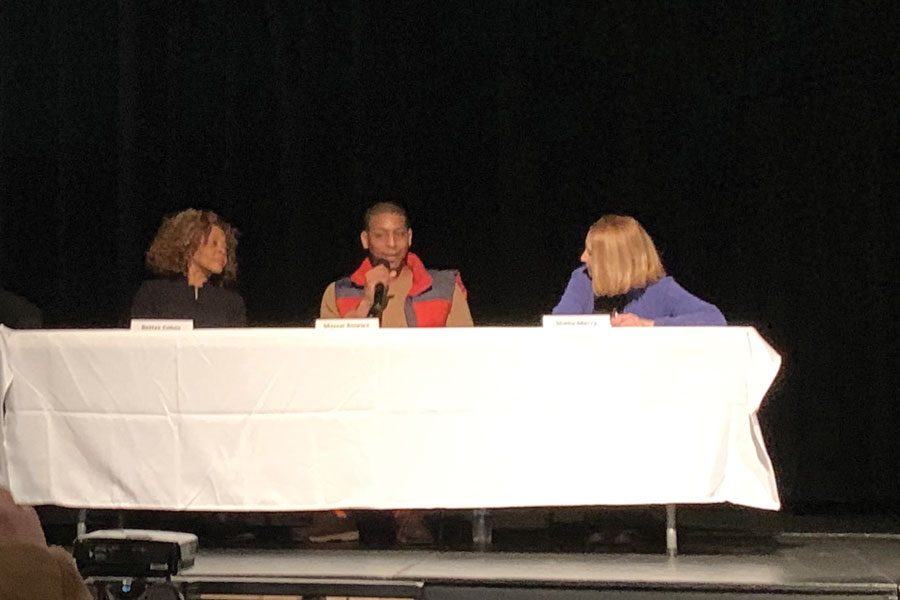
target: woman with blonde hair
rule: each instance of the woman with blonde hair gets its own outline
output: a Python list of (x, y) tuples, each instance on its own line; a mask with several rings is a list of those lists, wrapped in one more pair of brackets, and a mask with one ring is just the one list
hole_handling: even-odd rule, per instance
[(236, 252), (236, 230), (214, 212), (188, 209), (164, 218), (146, 254), (146, 265), (161, 277), (144, 282), (134, 297), (131, 309), (131, 318), (192, 319), (195, 327), (244, 327), (247, 321), (244, 301), (237, 292), (225, 287), (235, 283), (237, 271)]
[(666, 274), (653, 241), (640, 224), (632, 217), (616, 215), (604, 215), (592, 225), (586, 237), (585, 248), (580, 258), (583, 264), (573, 272), (561, 299), (552, 312), (556, 314), (590, 314), (596, 312), (609, 312), (613, 326), (726, 325), (724, 317), (717, 307), (692, 295)]

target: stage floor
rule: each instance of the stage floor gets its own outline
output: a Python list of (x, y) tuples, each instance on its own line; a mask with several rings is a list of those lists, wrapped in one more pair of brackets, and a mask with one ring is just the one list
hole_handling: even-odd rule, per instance
[[(900, 581), (900, 519), (895, 515), (852, 515), (800, 516), (726, 506), (694, 507), (679, 508), (679, 556), (670, 559), (665, 555), (664, 519), (659, 509), (588, 512), (589, 521), (567, 520), (565, 511), (497, 511), (493, 551), (481, 553), (470, 551), (469, 523), (457, 515), (444, 515), (441, 539), (434, 548), (373, 550), (349, 545), (310, 545), (286, 534), (294, 530), (257, 517), (250, 530), (227, 519), (217, 523), (222, 535), (201, 537), (201, 551), (194, 565), (173, 579), (189, 599), (205, 600), (316, 597), (420, 598), (424, 600), (465, 600), (469, 598), (578, 600), (623, 599), (775, 598), (783, 600), (798, 598), (880, 598), (897, 600)], [(636, 526), (631, 543), (619, 543), (585, 544), (586, 534), (599, 529), (607, 531)]]
[[(849, 598), (862, 597), (897, 598), (900, 581), (900, 535), (788, 534), (776, 536), (766, 552), (685, 552), (673, 559), (660, 554), (547, 553), (336, 550), (223, 549), (202, 551), (194, 566), (175, 578), (206, 598), (225, 593), (435, 598), (504, 596), (511, 591), (538, 593), (543, 598), (566, 592), (585, 592), (650, 593), (757, 596), (787, 594)], [(447, 595), (448, 589), (460, 594), (468, 590), (472, 595)]]

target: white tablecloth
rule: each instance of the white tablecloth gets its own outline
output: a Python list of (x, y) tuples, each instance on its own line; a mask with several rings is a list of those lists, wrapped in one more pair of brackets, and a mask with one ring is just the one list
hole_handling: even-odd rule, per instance
[(304, 510), (338, 508), (445, 508), (730, 502), (773, 510), (780, 507), (776, 484), (755, 416), (778, 369), (781, 359), (751, 327), (594, 329), (486, 328), (426, 330), (370, 330), (256, 329), (145, 333), (122, 330), (0, 331), (5, 412), (0, 475), (19, 502), (86, 507), (210, 510)]

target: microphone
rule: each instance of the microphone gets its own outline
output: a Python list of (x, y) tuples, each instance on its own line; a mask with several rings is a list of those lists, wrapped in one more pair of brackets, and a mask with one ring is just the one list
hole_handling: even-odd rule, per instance
[(384, 308), (386, 291), (385, 285), (379, 282), (376, 285), (374, 292), (374, 300), (368, 314), (369, 317), (380, 317)]
[[(368, 317), (375, 317), (380, 318), (386, 303), (386, 287), (383, 282), (378, 282), (375, 287), (373, 303), (368, 313)], [(378, 259), (373, 262), (373, 268), (380, 266), (383, 266), (389, 270), (390, 270), (390, 263), (384, 259)]]

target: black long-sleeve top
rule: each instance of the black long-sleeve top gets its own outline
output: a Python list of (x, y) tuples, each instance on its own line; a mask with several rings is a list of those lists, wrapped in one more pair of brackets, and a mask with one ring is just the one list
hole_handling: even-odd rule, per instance
[(242, 297), (235, 291), (214, 285), (207, 284), (197, 289), (195, 299), (195, 288), (189, 285), (185, 277), (144, 281), (134, 297), (131, 309), (131, 319), (192, 319), (196, 328), (243, 327), (247, 325), (246, 309)]

